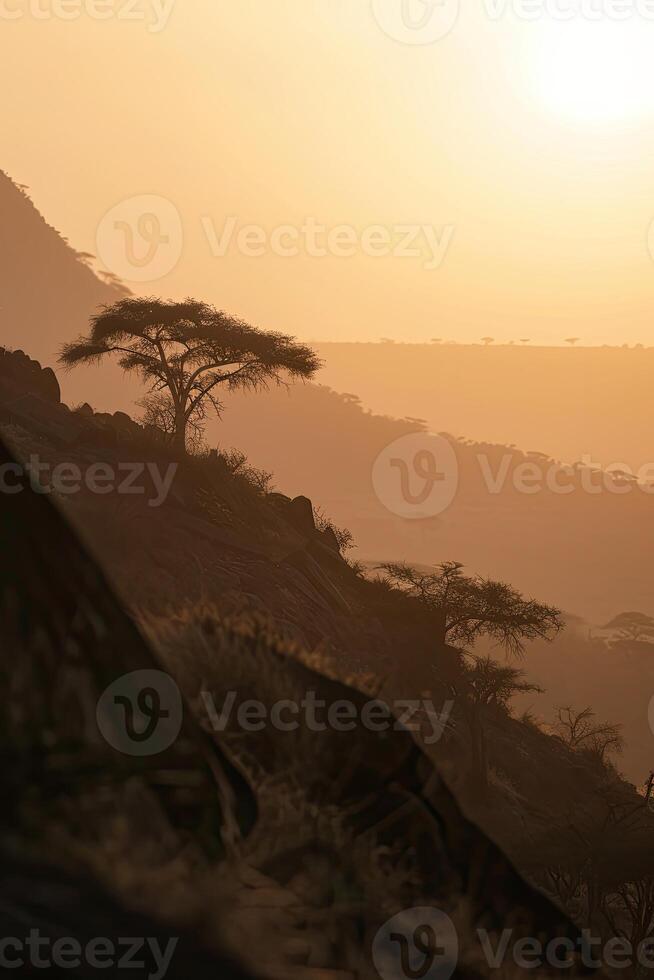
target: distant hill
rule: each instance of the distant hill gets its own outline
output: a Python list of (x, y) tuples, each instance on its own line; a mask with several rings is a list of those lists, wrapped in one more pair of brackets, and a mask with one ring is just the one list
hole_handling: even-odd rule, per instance
[[(46, 363), (53, 363), (63, 341), (86, 329), (89, 316), (101, 305), (110, 303), (127, 294), (128, 290), (119, 282), (101, 278), (87, 263), (92, 257), (77, 252), (56, 229), (49, 225), (34, 205), (25, 190), (14, 182), (6, 173), (0, 171), (0, 333), (0, 341), (3, 345), (27, 351), (30, 356)], [(86, 384), (83, 378), (71, 376), (69, 384), (64, 380), (66, 393), (73, 398)]]
[(654, 445), (650, 423), (651, 386), (654, 375), (654, 347), (539, 347), (517, 343), (513, 345), (413, 344), (387, 343), (319, 343), (315, 345), (326, 363), (319, 380), (338, 391), (353, 391), (359, 395), (366, 409), (399, 417), (410, 415), (422, 418), (435, 431), (534, 450), (571, 462), (587, 454), (604, 466), (621, 461), (635, 468), (654, 461)]
[[(281, 388), (257, 395), (229, 396), (221, 423), (211, 425), (211, 442), (244, 450), (254, 464), (273, 472), (276, 484), (284, 493), (307, 493), (338, 522), (351, 530), (359, 549), (353, 554), (360, 559), (404, 559), (425, 565), (456, 558), (476, 572), (508, 580), (527, 592), (600, 624), (627, 608), (654, 613), (650, 584), (651, 545), (648, 530), (654, 518), (654, 496), (618, 478), (597, 494), (583, 489), (584, 467), (568, 478), (549, 457), (489, 442), (448, 438), (458, 462), (458, 490), (452, 504), (437, 516), (414, 521), (390, 512), (378, 498), (372, 480), (373, 465), (380, 452), (397, 438), (422, 429), (419, 421), (393, 419), (365, 411), (357, 398), (314, 385), (298, 385), (288, 390)], [(516, 490), (517, 474), (543, 474), (543, 482), (550, 470), (563, 487), (569, 478), (573, 492), (557, 493), (544, 483), (534, 493)], [(486, 482), (485, 471), (503, 484), (494, 493)]]

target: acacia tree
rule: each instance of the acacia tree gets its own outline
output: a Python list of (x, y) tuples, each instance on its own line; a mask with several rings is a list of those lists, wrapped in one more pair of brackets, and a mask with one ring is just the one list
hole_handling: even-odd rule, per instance
[(622, 612), (616, 616), (602, 628), (606, 631), (611, 630), (621, 639), (627, 639), (638, 641), (644, 638), (651, 642), (654, 638), (654, 618), (646, 614), (636, 611)]
[(505, 583), (463, 574), (463, 564), (455, 562), (446, 562), (436, 566), (435, 572), (423, 573), (404, 563), (385, 563), (378, 567), (386, 573), (388, 582), (399, 587), (406, 593), (418, 599), (434, 613), (434, 622), (441, 644), (472, 646), (480, 636), (486, 635), (494, 639), (509, 652), (515, 655), (523, 654), (525, 640), (538, 639), (550, 640), (563, 626), (559, 609), (523, 597), (521, 593)]
[(218, 391), (241, 389), (259, 390), (272, 383), (287, 383), (286, 379), (311, 378), (322, 363), (312, 349), (281, 333), (263, 331), (208, 304), (192, 299), (179, 303), (151, 298), (127, 298), (101, 310), (91, 321), (90, 334), (62, 347), (60, 361), (69, 368), (81, 363), (93, 364), (114, 353), (123, 371), (138, 373), (147, 385), (150, 393), (163, 393), (168, 400), (173, 420), (172, 442), (178, 452), (186, 452), (187, 425), (208, 405), (219, 413)]
[(507, 713), (510, 700), (520, 693), (542, 693), (542, 688), (528, 681), (523, 670), (507, 664), (499, 664), (488, 656), (480, 657), (469, 654), (471, 663), (465, 665), (460, 682), (451, 686), (451, 692), (456, 699), (468, 727), (471, 741), (471, 757), (470, 778), (479, 797), (485, 796), (488, 790), (488, 741), (485, 722), (488, 717), (500, 713)]

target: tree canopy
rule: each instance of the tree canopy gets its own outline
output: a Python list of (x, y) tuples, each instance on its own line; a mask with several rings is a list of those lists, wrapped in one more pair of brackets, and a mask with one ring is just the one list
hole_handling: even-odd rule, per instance
[(602, 628), (605, 630), (614, 632), (619, 638), (628, 639), (639, 640), (644, 638), (648, 640), (654, 639), (654, 618), (646, 614), (636, 611), (629, 611), (618, 614)]
[(560, 610), (525, 597), (508, 584), (476, 576), (463, 575), (463, 565), (454, 561), (438, 564), (433, 572), (423, 573), (404, 563), (385, 563), (378, 567), (385, 572), (388, 581), (419, 600), (436, 614), (435, 621), (440, 623), (441, 642), (455, 645), (472, 646), (480, 636), (486, 634), (513, 654), (523, 654), (525, 640), (540, 639), (550, 640), (563, 626)]

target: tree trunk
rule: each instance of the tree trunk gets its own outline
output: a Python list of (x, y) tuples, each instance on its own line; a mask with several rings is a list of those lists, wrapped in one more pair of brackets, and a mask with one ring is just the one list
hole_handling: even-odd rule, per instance
[(182, 456), (186, 454), (186, 418), (184, 410), (177, 407), (175, 415), (175, 430), (173, 436), (172, 444), (175, 452)]

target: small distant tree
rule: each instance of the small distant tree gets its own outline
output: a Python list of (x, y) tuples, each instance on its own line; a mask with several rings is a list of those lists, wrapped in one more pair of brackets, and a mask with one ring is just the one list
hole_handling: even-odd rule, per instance
[(489, 346), (490, 345), (494, 342), (494, 338), (490, 337), (484, 337), (480, 339), (482, 340), (482, 342), (485, 346)]
[(581, 339), (577, 337), (571, 337), (565, 339), (565, 342), (572, 346), (574, 346)]
[(471, 740), (471, 778), (478, 795), (484, 796), (488, 788), (488, 754), (486, 720), (494, 714), (507, 711), (509, 703), (514, 696), (521, 693), (542, 693), (542, 688), (526, 680), (524, 671), (511, 665), (498, 663), (490, 657), (479, 657), (468, 654), (472, 662), (465, 666), (461, 682), (451, 688), (467, 725)]
[(524, 344), (528, 344), (530, 342), (530, 338), (522, 338), (521, 340), (520, 338), (520, 343)]
[(218, 390), (258, 390), (273, 383), (284, 384), (288, 379), (311, 378), (322, 363), (312, 349), (281, 333), (263, 331), (208, 304), (192, 299), (180, 303), (152, 298), (126, 298), (108, 307), (92, 318), (90, 334), (62, 347), (60, 360), (68, 369), (80, 364), (95, 364), (115, 353), (124, 372), (136, 372), (147, 385), (151, 394), (164, 393), (169, 405), (158, 407), (173, 414), (172, 443), (178, 452), (185, 454), (189, 421), (200, 418), (201, 408), (211, 407), (219, 414)]
[(654, 618), (641, 612), (632, 611), (620, 613), (606, 624), (602, 629), (613, 631), (619, 638), (637, 641), (643, 639), (654, 640)]
[(619, 754), (624, 749), (624, 740), (622, 736), (622, 726), (608, 723), (599, 723), (595, 721), (595, 712), (589, 707), (578, 711), (569, 706), (557, 708), (557, 720), (554, 727), (556, 732), (569, 747), (576, 751), (585, 751), (593, 753), (603, 764), (609, 754)]
[(508, 584), (476, 576), (465, 576), (462, 563), (446, 562), (436, 566), (435, 572), (423, 573), (404, 563), (386, 563), (378, 566), (385, 574), (388, 581), (419, 600), (435, 614), (434, 619), (440, 642), (471, 647), (481, 635), (487, 635), (513, 655), (523, 654), (525, 640), (550, 639), (564, 627), (560, 611), (554, 607), (525, 598)]

